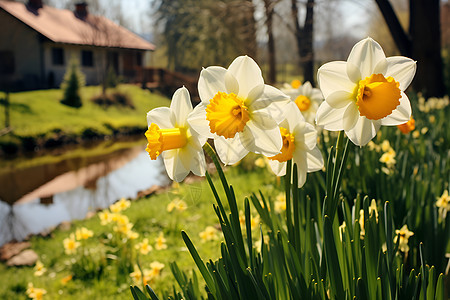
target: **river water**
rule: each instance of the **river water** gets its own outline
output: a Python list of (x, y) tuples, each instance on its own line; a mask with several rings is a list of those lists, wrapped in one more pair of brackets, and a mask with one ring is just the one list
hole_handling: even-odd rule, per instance
[[(85, 218), (88, 212), (105, 208), (121, 198), (136, 198), (138, 193), (156, 185), (164, 185), (168, 183), (168, 179), (164, 172), (161, 160), (152, 161), (145, 151), (145, 142), (139, 142), (126, 147), (105, 153), (104, 145), (100, 145), (101, 154), (87, 155), (85, 151), (79, 151), (74, 155), (54, 160), (48, 163), (39, 163), (28, 166), (22, 162), (21, 167), (14, 164), (3, 166), (0, 170), (0, 246), (11, 240), (24, 240), (28, 235), (40, 233), (65, 221)], [(88, 150), (95, 153), (95, 147)]]

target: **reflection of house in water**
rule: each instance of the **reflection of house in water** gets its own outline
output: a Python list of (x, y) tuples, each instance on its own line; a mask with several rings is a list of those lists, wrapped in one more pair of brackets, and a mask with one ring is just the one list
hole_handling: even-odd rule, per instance
[(42, 0), (29, 0), (27, 4), (0, 0), (0, 66), (0, 83), (9, 84), (9, 88), (18, 89), (32, 89), (59, 86), (62, 80), (71, 56), (79, 59), (82, 72), (86, 75), (87, 85), (99, 84), (110, 66), (127, 81), (133, 81), (137, 75), (137, 70), (144, 65), (145, 58), (155, 46), (103, 16), (95, 16), (88, 13), (87, 6), (84, 2), (78, 3), (74, 11), (59, 9), (42, 4)]

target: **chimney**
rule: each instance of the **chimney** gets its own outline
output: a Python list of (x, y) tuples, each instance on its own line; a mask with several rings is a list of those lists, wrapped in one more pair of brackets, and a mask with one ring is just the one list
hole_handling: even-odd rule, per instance
[(75, 16), (83, 20), (85, 20), (88, 14), (88, 10), (87, 8), (88, 4), (85, 2), (79, 2), (75, 4), (75, 10), (74, 12)]
[(42, 0), (29, 0), (28, 3), (28, 7), (34, 10), (38, 10), (38, 9), (43, 7), (43, 5)]

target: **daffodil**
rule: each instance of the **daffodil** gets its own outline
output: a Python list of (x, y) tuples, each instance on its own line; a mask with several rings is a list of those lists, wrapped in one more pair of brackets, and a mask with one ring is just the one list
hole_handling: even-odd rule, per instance
[(113, 221), (113, 219), (114, 215), (108, 211), (106, 210), (98, 213), (98, 217), (99, 215), (101, 225), (106, 225)]
[(144, 238), (142, 242), (137, 244), (135, 247), (137, 249), (138, 249), (141, 254), (145, 255), (152, 251), (152, 246), (149, 244), (148, 239), (149, 238)]
[(88, 239), (88, 238), (93, 236), (93, 231), (90, 230), (85, 227), (81, 227), (83, 228), (78, 228), (75, 233), (76, 239), (77, 240), (79, 240)]
[(276, 200), (274, 203), (274, 205), (275, 211), (280, 213), (281, 212), (286, 210), (286, 198), (285, 193), (281, 193), (276, 196)]
[(147, 115), (148, 129), (145, 134), (147, 138), (148, 144), (146, 150), (154, 161), (160, 154), (163, 158), (165, 167), (170, 178), (178, 182), (182, 181), (191, 171), (196, 175), (201, 176), (205, 176), (206, 165), (202, 147), (207, 138), (199, 135), (193, 131), (187, 121), (187, 117), (193, 110), (188, 90), (184, 87), (179, 89), (174, 93), (170, 107), (161, 107), (151, 110)]
[(408, 229), (407, 225), (405, 223), (400, 230), (395, 230), (396, 235), (393, 242), (396, 243), (397, 243), (399, 237), (400, 237), (399, 244), (399, 250), (405, 253), (407, 253), (409, 250), (408, 241), (410, 237), (414, 235), (414, 233)]
[(43, 275), (47, 270), (43, 264), (40, 260), (37, 260), (34, 269), (34, 275), (38, 277)]
[(289, 97), (274, 87), (265, 84), (260, 69), (254, 60), (247, 56), (240, 56), (233, 61), (228, 69), (216, 66), (209, 67), (201, 71), (198, 86), (201, 103), (196, 106), (188, 121), (192, 128), (200, 134), (209, 138), (214, 138), (214, 144), (220, 158), (224, 164), (229, 165), (235, 164), (245, 156), (248, 152), (252, 152), (270, 156), (278, 154), (282, 146), (282, 139), (277, 124), (283, 117), (285, 106), (290, 101)]
[(312, 124), (306, 122), (299, 111), (296, 107), (295, 103), (292, 102), (287, 105), (289, 109), (286, 109), (285, 118), (280, 124), (279, 130), (282, 136), (283, 142), (283, 146), (280, 153), (274, 156), (268, 157), (270, 167), (277, 176), (282, 176), (286, 174), (287, 161), (292, 159), (292, 166), (297, 163), (298, 181), (298, 186), (301, 187), (305, 183), (308, 172), (313, 172), (322, 169), (324, 163), (322, 155), (316, 144), (317, 142), (317, 135), (316, 130)]
[(199, 235), (202, 240), (202, 242), (213, 240), (217, 240), (218, 239), (218, 235), (217, 234), (218, 230), (215, 227), (211, 226), (207, 226), (204, 231), (200, 232)]
[(310, 82), (306, 82), (302, 85), (298, 86), (298, 88), (290, 89), (282, 89), (282, 91), (288, 95), (295, 103), (300, 110), (306, 121), (313, 124), (316, 114), (318, 108), (323, 99), (322, 92), (318, 88), (313, 88)]
[(187, 205), (186, 202), (178, 198), (176, 198), (170, 202), (167, 206), (167, 210), (168, 212), (172, 212), (174, 210), (180, 211), (181, 212), (187, 209)]
[(77, 242), (74, 235), (72, 232), (69, 237), (63, 240), (63, 244), (65, 251), (66, 254), (70, 255), (75, 253), (77, 248), (81, 245), (80, 244), (78, 241)]
[(118, 213), (125, 210), (130, 207), (131, 203), (130, 201), (125, 199), (126, 198), (121, 198), (120, 200), (115, 203), (111, 205), (110, 204), (110, 208), (111, 212), (116, 213)]
[(32, 283), (28, 283), (28, 287), (26, 291), (27, 296), (31, 299), (35, 300), (39, 300), (43, 299), (43, 296), (48, 292), (44, 289), (40, 288), (35, 288)]
[(447, 214), (450, 210), (450, 197), (448, 191), (449, 190), (445, 190), (441, 196), (437, 198), (436, 205), (438, 207), (439, 217), (442, 221), (443, 220), (445, 219)]
[(151, 278), (152, 279), (159, 277), (161, 273), (161, 271), (165, 266), (164, 264), (157, 261), (152, 261), (154, 262), (150, 263), (150, 269), (151, 267), (149, 274), (148, 274)]
[(164, 236), (163, 232), (160, 232), (159, 236), (157, 237), (156, 242), (155, 249), (158, 250), (162, 250), (167, 248), (166, 240)]
[(397, 124), (397, 128), (404, 134), (407, 134), (415, 129), (415, 121), (413, 117), (411, 116), (409, 120), (405, 123), (398, 125)]
[(391, 126), (403, 124), (408, 121), (411, 115), (411, 106), (408, 98), (404, 92), (413, 79), (416, 69), (416, 63), (409, 58), (398, 56), (386, 58), (381, 46), (371, 38), (366, 38), (354, 46), (346, 62), (342, 61), (331, 62), (324, 65), (318, 70), (318, 81), (325, 100), (319, 107), (316, 118), (317, 125), (322, 126), (327, 130), (336, 131), (344, 130), (346, 134), (353, 143), (359, 146), (364, 146), (375, 136), (381, 125)]

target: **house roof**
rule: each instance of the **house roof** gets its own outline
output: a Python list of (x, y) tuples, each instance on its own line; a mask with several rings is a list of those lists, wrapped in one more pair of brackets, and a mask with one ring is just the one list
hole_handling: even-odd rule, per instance
[(83, 19), (75, 16), (74, 12), (66, 9), (59, 9), (45, 5), (36, 11), (25, 4), (17, 2), (0, 0), (0, 8), (52, 41), (56, 43), (61, 43), (107, 47), (147, 50), (154, 50), (155, 46), (128, 30), (116, 24), (110, 20), (102, 16), (97, 16), (89, 14)]

